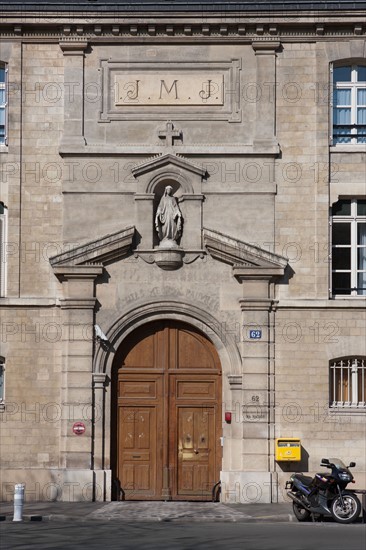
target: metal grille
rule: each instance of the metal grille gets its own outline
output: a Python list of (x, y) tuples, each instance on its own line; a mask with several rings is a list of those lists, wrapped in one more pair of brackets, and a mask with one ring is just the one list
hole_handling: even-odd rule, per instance
[(366, 407), (366, 402), (365, 398), (366, 392), (366, 369), (365, 358), (355, 357), (350, 358), (345, 358), (335, 361), (330, 364), (330, 407)]

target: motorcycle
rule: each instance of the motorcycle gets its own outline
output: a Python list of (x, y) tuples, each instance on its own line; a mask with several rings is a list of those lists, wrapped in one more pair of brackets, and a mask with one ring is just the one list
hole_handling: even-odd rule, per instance
[(356, 466), (355, 462), (351, 462), (347, 467), (340, 459), (334, 458), (326, 459), (322, 458), (320, 466), (331, 469), (331, 473), (316, 473), (314, 477), (307, 476), (300, 473), (293, 474), (290, 479), (286, 484), (285, 488), (291, 490), (286, 493), (293, 500), (293, 511), (296, 518), (300, 521), (307, 521), (310, 517), (319, 516), (333, 517), (336, 522), (346, 524), (356, 521), (360, 514), (361, 508), (361, 504), (358, 498), (353, 492), (346, 490), (348, 484), (355, 481), (349, 469)]

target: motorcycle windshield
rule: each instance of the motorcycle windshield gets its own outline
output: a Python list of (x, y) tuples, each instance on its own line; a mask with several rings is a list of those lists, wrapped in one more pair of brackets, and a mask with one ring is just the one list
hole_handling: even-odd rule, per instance
[(336, 468), (340, 469), (344, 469), (347, 468), (343, 461), (337, 458), (329, 458), (329, 462), (332, 464), (334, 464)]

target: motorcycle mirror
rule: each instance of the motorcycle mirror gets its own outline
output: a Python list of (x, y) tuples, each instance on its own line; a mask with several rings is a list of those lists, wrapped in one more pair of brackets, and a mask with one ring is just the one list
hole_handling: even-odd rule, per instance
[(321, 458), (321, 463), (324, 464), (330, 464), (328, 459), (324, 458), (322, 460)]
[(354, 462), (350, 462), (349, 467), (355, 467), (356, 465), (356, 463)]

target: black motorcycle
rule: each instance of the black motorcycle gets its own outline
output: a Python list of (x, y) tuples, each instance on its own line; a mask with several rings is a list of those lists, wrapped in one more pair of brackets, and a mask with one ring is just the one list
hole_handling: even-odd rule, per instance
[(321, 516), (333, 517), (334, 520), (340, 523), (352, 523), (359, 517), (361, 509), (361, 503), (354, 493), (345, 489), (347, 485), (355, 479), (348, 468), (356, 466), (355, 462), (351, 462), (348, 467), (339, 459), (333, 458), (328, 459), (322, 459), (321, 466), (331, 469), (331, 473), (318, 473), (313, 477), (308, 476), (298, 473), (292, 475), (289, 481), (286, 482), (286, 489), (291, 489), (286, 493), (293, 501), (293, 510), (294, 514), (299, 521), (307, 521), (310, 517)]

